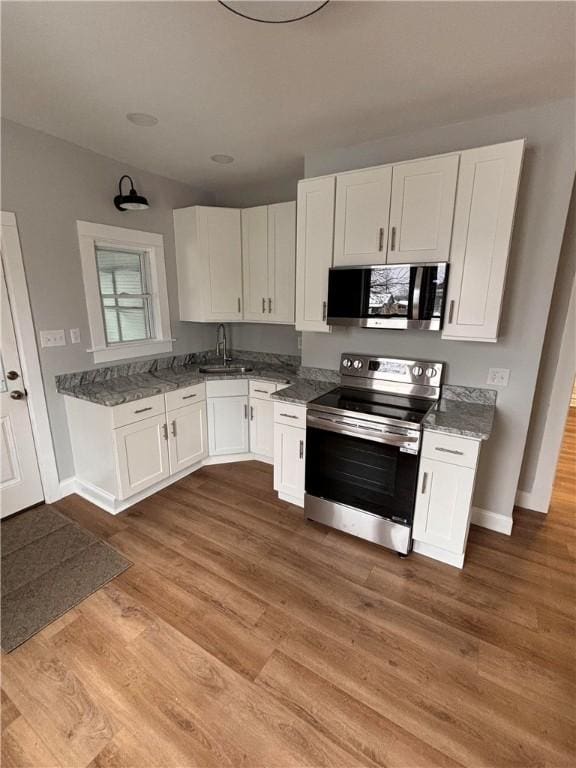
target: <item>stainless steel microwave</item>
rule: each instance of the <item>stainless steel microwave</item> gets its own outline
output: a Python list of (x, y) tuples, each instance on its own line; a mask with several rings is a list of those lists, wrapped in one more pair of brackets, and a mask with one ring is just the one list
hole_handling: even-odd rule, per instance
[(329, 269), (327, 320), (329, 325), (355, 326), (371, 328), (441, 330), (443, 323), (449, 266), (445, 263), (423, 264), (402, 264), (338, 267)]

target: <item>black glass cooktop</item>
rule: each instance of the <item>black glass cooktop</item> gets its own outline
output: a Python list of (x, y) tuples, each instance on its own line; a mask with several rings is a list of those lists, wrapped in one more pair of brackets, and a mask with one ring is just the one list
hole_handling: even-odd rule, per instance
[(312, 401), (309, 406), (315, 405), (345, 411), (366, 414), (377, 417), (397, 419), (403, 421), (419, 424), (432, 406), (433, 401), (406, 396), (389, 394), (343, 387), (339, 387)]

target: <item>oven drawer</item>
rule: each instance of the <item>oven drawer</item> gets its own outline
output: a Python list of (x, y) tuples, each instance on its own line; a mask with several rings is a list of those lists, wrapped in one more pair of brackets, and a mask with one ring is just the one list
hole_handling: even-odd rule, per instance
[(283, 402), (275, 402), (274, 407), (274, 419), (275, 423), (290, 425), (296, 427), (306, 428), (306, 406)]
[(422, 456), (428, 458), (466, 467), (475, 467), (477, 462), (480, 444), (480, 441), (474, 439), (436, 432), (425, 431), (423, 437)]

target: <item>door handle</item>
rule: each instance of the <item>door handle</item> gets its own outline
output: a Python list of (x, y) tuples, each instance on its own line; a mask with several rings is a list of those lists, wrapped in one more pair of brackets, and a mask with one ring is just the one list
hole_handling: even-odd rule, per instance
[(421, 491), (422, 495), (426, 492), (428, 473), (424, 471), (423, 475)]
[(15, 391), (10, 392), (10, 395), (11, 399), (18, 400), (24, 399), (26, 397), (26, 393), (22, 391), (18, 390), (13, 390)]
[(264, 297), (262, 299), (262, 313), (265, 313), (266, 309), (266, 301)]
[(250, 420), (253, 421), (254, 417), (254, 411), (253, 406), (250, 406)]
[(248, 407), (246, 403), (244, 406), (244, 417), (246, 421), (248, 418)]
[(396, 245), (396, 228), (394, 225), (391, 230), (390, 250), (394, 252)]
[(325, 321), (326, 321), (327, 317), (327, 302), (325, 301), (323, 301), (322, 316), (322, 320)]
[(453, 318), (455, 301), (451, 299), (449, 307), (449, 313), (448, 322), (450, 325), (453, 321)]
[(165, 422), (162, 426), (163, 436), (165, 440), (168, 440), (168, 432), (167, 425)]
[(174, 419), (171, 423), (171, 428), (172, 426), (171, 432), (172, 430), (172, 434), (175, 438), (177, 435), (177, 431), (176, 422)]
[(238, 313), (241, 313), (241, 299), (239, 296), (237, 300), (238, 309)]
[(271, 313), (272, 311), (272, 299), (270, 298), (268, 298), (268, 313)]
[(384, 239), (384, 228), (380, 226), (379, 231), (379, 242), (378, 249), (381, 253), (383, 251)]
[(301, 440), (299, 442), (299, 459), (303, 459), (304, 451), (304, 442), (305, 441)]
[(19, 378), (19, 374), (17, 371), (11, 370), (7, 372), (6, 377), (9, 380), (15, 380)]

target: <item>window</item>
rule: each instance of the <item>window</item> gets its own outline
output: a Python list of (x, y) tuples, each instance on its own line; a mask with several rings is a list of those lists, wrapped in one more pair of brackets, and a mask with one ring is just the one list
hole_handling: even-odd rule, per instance
[(92, 343), (95, 363), (170, 351), (172, 347), (170, 333), (162, 235), (78, 221), (78, 229), (84, 282)]

